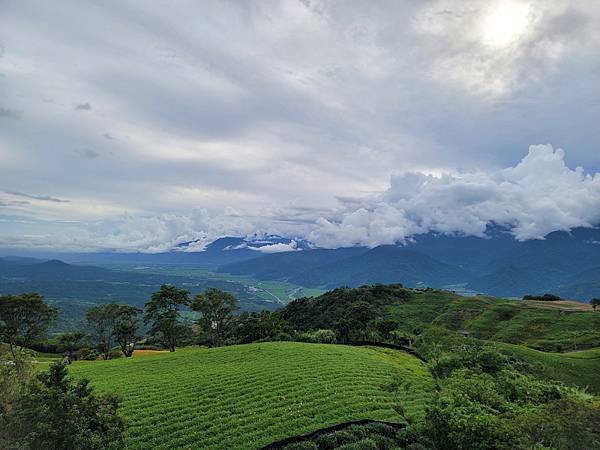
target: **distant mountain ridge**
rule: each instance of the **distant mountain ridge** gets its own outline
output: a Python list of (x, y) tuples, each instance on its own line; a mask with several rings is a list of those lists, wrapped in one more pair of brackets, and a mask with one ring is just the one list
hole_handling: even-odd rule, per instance
[(559, 231), (551, 233), (543, 240), (516, 241), (506, 232), (498, 228), (491, 230), (492, 237), (452, 236), (431, 233), (416, 236), (405, 245), (326, 250), (312, 250), (263, 256), (249, 260), (221, 265), (218, 272), (252, 276), (266, 280), (284, 279), (303, 286), (329, 288), (342, 285), (353, 286), (376, 283), (402, 283), (408, 286), (429, 286), (436, 287), (459, 286), (469, 290), (498, 296), (519, 297), (528, 294), (539, 294), (554, 292), (567, 298), (583, 300), (600, 296), (600, 228), (576, 228), (569, 232)]
[[(516, 241), (506, 229), (490, 225), (486, 238), (430, 233), (414, 236), (403, 245), (386, 245), (373, 248), (357, 247), (330, 249), (316, 248), (306, 241), (278, 236), (267, 236), (251, 238), (225, 237), (216, 240), (199, 251), (191, 251), (199, 246), (196, 241), (181, 243), (175, 251), (154, 254), (136, 253), (114, 253), (46, 254), (46, 259), (60, 259), (70, 263), (89, 264), (121, 263), (126, 264), (187, 264), (236, 275), (247, 275), (259, 280), (285, 280), (301, 286), (327, 289), (343, 285), (352, 286), (375, 283), (402, 283), (408, 286), (428, 286), (463, 290), (507, 297), (520, 297), (526, 294), (554, 293), (567, 298), (582, 300), (600, 296), (600, 228), (576, 228), (568, 232), (559, 231), (548, 234), (544, 240)], [(21, 256), (11, 260), (15, 264), (24, 264), (35, 260)]]

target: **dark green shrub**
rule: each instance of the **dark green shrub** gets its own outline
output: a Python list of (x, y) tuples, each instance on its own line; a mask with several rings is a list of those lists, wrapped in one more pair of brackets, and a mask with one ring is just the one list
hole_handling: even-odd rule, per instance
[(84, 360), (95, 360), (99, 359), (100, 356), (99, 352), (95, 349), (86, 348), (82, 348), (78, 351), (79, 357), (79, 359)]
[(26, 383), (5, 417), (3, 426), (9, 433), (8, 439), (12, 442), (11, 448), (58, 450), (68, 449), (77, 450), (119, 449), (124, 447), (123, 434), (126, 425), (123, 420), (117, 413), (120, 401), (115, 395), (99, 395), (94, 393), (87, 380), (81, 380), (76, 383), (71, 382), (67, 375), (66, 366), (60, 362), (51, 366), (48, 372), (41, 373)]

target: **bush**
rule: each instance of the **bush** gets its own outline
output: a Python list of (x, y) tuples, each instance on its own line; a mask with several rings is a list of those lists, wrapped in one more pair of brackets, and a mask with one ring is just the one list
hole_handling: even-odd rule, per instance
[(559, 301), (564, 300), (560, 297), (552, 294), (545, 293), (547, 294), (541, 295), (543, 296), (535, 295), (524, 295), (523, 300), (547, 301)]
[(389, 337), (392, 343), (408, 347), (412, 346), (415, 340), (416, 336), (413, 334), (398, 330), (393, 330), (395, 331), (390, 332)]
[(322, 343), (332, 344), (336, 342), (336, 334), (333, 330), (325, 329), (316, 330), (316, 331), (297, 333), (295, 339), (301, 342)]
[(600, 405), (591, 401), (567, 397), (549, 403), (539, 408), (533, 409), (520, 418), (520, 426), (527, 434), (531, 436), (533, 441), (548, 448), (553, 448), (574, 450), (600, 448), (600, 432), (596, 426), (600, 421)]
[(123, 357), (123, 353), (118, 349), (114, 348), (115, 349), (111, 349), (108, 355), (108, 359), (117, 359)]
[(78, 351), (79, 359), (83, 360), (94, 361), (92, 360), (97, 360), (100, 356), (99, 352), (97, 350), (88, 348), (83, 348), (79, 350)]
[(85, 379), (74, 384), (67, 376), (66, 366), (60, 362), (51, 366), (48, 372), (41, 373), (24, 384), (23, 388), (4, 417), (5, 440), (11, 444), (7, 448), (41, 449), (54, 450), (64, 449), (81, 450), (119, 449), (124, 447), (123, 433), (125, 428), (125, 422), (117, 413), (120, 401), (115, 395), (96, 395)]

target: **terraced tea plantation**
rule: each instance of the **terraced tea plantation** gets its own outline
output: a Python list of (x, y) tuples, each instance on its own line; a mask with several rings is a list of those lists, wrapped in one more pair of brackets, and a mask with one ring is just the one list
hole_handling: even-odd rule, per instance
[(127, 438), (128, 448), (142, 449), (191, 448), (230, 449), (257, 448), (286, 437), (306, 433), (342, 422), (366, 418), (402, 422), (402, 418), (393, 408), (399, 404), (411, 415), (422, 415), (424, 402), (433, 391), (433, 381), (425, 365), (414, 357), (399, 351), (379, 348), (280, 342), (274, 342), (207, 349), (192, 348), (164, 354), (106, 361), (79, 362), (69, 366), (73, 377), (88, 377), (97, 389), (121, 393), (124, 399), (122, 412), (130, 422)]

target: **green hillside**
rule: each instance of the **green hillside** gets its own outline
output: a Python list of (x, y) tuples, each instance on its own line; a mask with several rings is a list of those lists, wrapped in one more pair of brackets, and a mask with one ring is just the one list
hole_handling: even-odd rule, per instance
[(428, 311), (430, 323), (458, 331), (467, 330), (473, 337), (515, 344), (521, 344), (544, 351), (569, 351), (592, 347), (600, 346), (600, 314), (595, 313), (586, 305), (573, 302), (550, 302), (505, 300), (484, 296), (464, 297), (438, 291), (433, 293), (425, 292), (415, 293), (406, 304), (391, 307), (392, 314), (398, 318), (406, 316), (407, 310), (413, 313), (412, 319), (423, 320), (423, 314)]
[(578, 350), (600, 346), (600, 313), (593, 311), (589, 305), (576, 302), (562, 301), (530, 301), (499, 299), (485, 296), (465, 297), (452, 292), (429, 289), (410, 289), (397, 285), (375, 285), (356, 288), (338, 288), (314, 298), (300, 299), (290, 303), (282, 311), (282, 317), (289, 321), (295, 329), (306, 330), (325, 328), (335, 328), (336, 323), (349, 317), (360, 303), (369, 303), (371, 316), (394, 320), (398, 329), (411, 333), (425, 325), (440, 326), (453, 331), (468, 331), (471, 336), (476, 338), (523, 345), (540, 350), (558, 352)]
[(402, 420), (393, 408), (400, 402), (408, 414), (421, 415), (423, 404), (433, 390), (431, 374), (422, 362), (410, 355), (394, 350), (378, 348), (279, 342), (206, 349), (192, 348), (153, 356), (95, 362), (78, 362), (71, 365), (70, 372), (76, 377), (88, 377), (100, 391), (114, 391), (123, 394), (123, 413), (131, 424), (126, 436), (129, 448), (256, 448), (286, 437), (304, 433), (346, 421), (365, 418), (398, 421)]
[(544, 352), (517, 345), (505, 344), (497, 343), (498, 347), (532, 365), (535, 374), (540, 377), (560, 381), (568, 385), (581, 387), (595, 394), (600, 394), (600, 348), (596, 348), (582, 351), (565, 353), (554, 353)]

